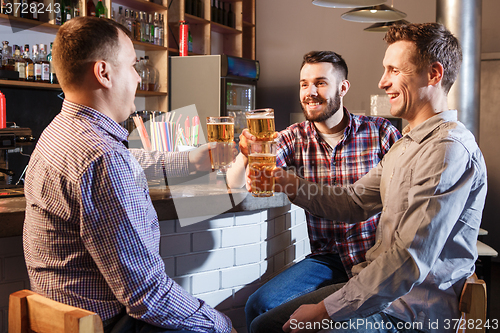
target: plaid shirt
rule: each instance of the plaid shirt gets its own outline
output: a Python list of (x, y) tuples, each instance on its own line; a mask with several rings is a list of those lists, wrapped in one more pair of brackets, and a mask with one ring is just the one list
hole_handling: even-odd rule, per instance
[(65, 100), (61, 112), (44, 131), (32, 155), (27, 172), (25, 191), (27, 204), (24, 228), (24, 252), (32, 290), (52, 299), (98, 313), (104, 321), (115, 316), (125, 307), (129, 315), (154, 325), (170, 329), (181, 329), (199, 332), (231, 332), (231, 323), (229, 319), (183, 289), (166, 275), (163, 261), (159, 254), (160, 234), (158, 219), (150, 198), (145, 174), (137, 161), (149, 163), (148, 172), (165, 175), (188, 174), (187, 153), (168, 154), (138, 150), (128, 151), (123, 143), (127, 140), (128, 131), (100, 112)]
[[(318, 134), (314, 125), (308, 121), (292, 125), (280, 133), (278, 140), (277, 166), (295, 169), (298, 176), (310, 181), (327, 185), (334, 185), (345, 186), (353, 183), (378, 164), (382, 157), (401, 136), (397, 129), (386, 119), (377, 117), (360, 116), (351, 114), (344, 107), (344, 112), (349, 118), (349, 122), (340, 141), (333, 149)], [(374, 245), (376, 228), (379, 220), (379, 214), (374, 216), (364, 222), (353, 224), (319, 218), (306, 211), (307, 223), (312, 255), (331, 253), (339, 253), (341, 259), (348, 275), (352, 276), (351, 269), (353, 265), (365, 261), (365, 252)]]

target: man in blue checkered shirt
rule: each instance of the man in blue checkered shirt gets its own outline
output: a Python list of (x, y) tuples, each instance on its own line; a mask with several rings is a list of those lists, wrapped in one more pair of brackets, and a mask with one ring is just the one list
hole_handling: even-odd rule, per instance
[[(375, 166), (389, 149), (401, 136), (397, 129), (384, 118), (355, 115), (349, 113), (343, 104), (343, 98), (349, 89), (348, 68), (343, 58), (334, 52), (328, 51), (313, 51), (304, 56), (300, 74), (300, 101), (306, 121), (292, 125), (278, 134), (277, 166), (294, 170), (298, 176), (307, 180), (328, 185), (340, 185), (345, 186), (353, 183)], [(248, 329), (257, 316), (283, 303), (324, 286), (346, 281), (352, 276), (351, 267), (364, 261), (366, 251), (373, 246), (379, 215), (375, 215), (366, 221), (358, 224), (349, 224), (317, 217), (306, 211), (307, 222), (311, 253), (308, 257), (279, 274), (256, 291), (248, 300), (245, 308)], [(228, 182), (231, 187), (241, 187), (244, 182), (244, 169), (247, 164), (246, 141), (256, 139), (245, 129), (240, 137), (240, 153), (228, 174)]]
[(135, 70), (136, 54), (126, 28), (111, 20), (92, 17), (77, 17), (67, 22), (58, 30), (53, 48), (53, 59), (58, 79), (65, 94), (62, 110), (43, 132), (31, 157), (26, 177), (25, 192), (27, 202), (24, 229), (24, 251), (32, 290), (52, 299), (98, 313), (103, 320), (105, 332), (234, 332), (230, 319), (191, 295), (166, 275), (163, 261), (159, 254), (160, 234), (158, 219), (150, 197), (144, 171), (161, 177), (186, 175), (195, 170), (210, 170), (207, 146), (188, 153), (169, 153), (128, 150), (125, 145), (129, 133), (118, 124), (127, 119), (135, 109), (134, 101), (136, 88), (140, 78)]

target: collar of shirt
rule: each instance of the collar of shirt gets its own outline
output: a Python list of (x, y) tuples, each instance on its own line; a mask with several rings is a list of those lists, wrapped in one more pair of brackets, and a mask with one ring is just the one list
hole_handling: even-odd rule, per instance
[(71, 117), (75, 117), (84, 118), (93, 123), (100, 128), (108, 133), (113, 137), (127, 145), (128, 141), (128, 131), (111, 118), (96, 110), (87, 106), (76, 103), (71, 102), (65, 99), (63, 103), (61, 112)]
[(403, 132), (405, 136), (406, 135), (415, 142), (420, 143), (432, 132), (440, 125), (445, 122), (456, 121), (458, 120), (457, 114), (457, 110), (448, 110), (439, 113), (420, 124), (412, 129), (407, 126)]
[[(360, 125), (360, 123), (359, 119), (356, 119), (344, 106), (343, 111), (345, 116), (349, 117), (349, 120), (347, 125), (344, 129), (343, 134), (343, 138), (339, 141), (341, 141), (350, 135), (351, 131), (353, 135), (355, 135)], [(312, 136), (313, 134), (317, 139), (319, 141), (321, 137), (317, 131), (315, 126), (313, 122), (307, 120), (308, 130)]]

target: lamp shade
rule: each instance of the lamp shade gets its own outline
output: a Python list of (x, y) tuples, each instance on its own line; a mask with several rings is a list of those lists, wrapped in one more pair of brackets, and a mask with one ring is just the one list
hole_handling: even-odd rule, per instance
[(347, 12), (341, 15), (342, 18), (348, 21), (368, 23), (390, 22), (399, 20), (404, 19), (407, 15), (402, 12), (392, 8), (386, 5), (378, 5), (369, 7), (357, 8)]
[(386, 2), (388, 0), (312, 0), (312, 4), (323, 7), (340, 8), (353, 8), (371, 6), (378, 5)]
[(375, 23), (364, 29), (364, 31), (375, 32), (387, 32), (392, 25), (407, 24), (411, 23), (410, 22), (406, 20), (397, 20), (399, 21), (385, 22)]

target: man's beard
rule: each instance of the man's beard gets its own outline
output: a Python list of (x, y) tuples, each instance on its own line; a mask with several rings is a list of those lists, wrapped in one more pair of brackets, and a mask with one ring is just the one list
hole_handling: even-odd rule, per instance
[(308, 121), (315, 122), (324, 122), (338, 112), (340, 108), (341, 104), (341, 100), (339, 92), (337, 91), (334, 97), (328, 100), (327, 107), (321, 114), (313, 115), (309, 115), (304, 103), (311, 102), (317, 102), (322, 104), (325, 100), (319, 97), (315, 98), (309, 97), (304, 99), (304, 100), (301, 104), (304, 116)]

